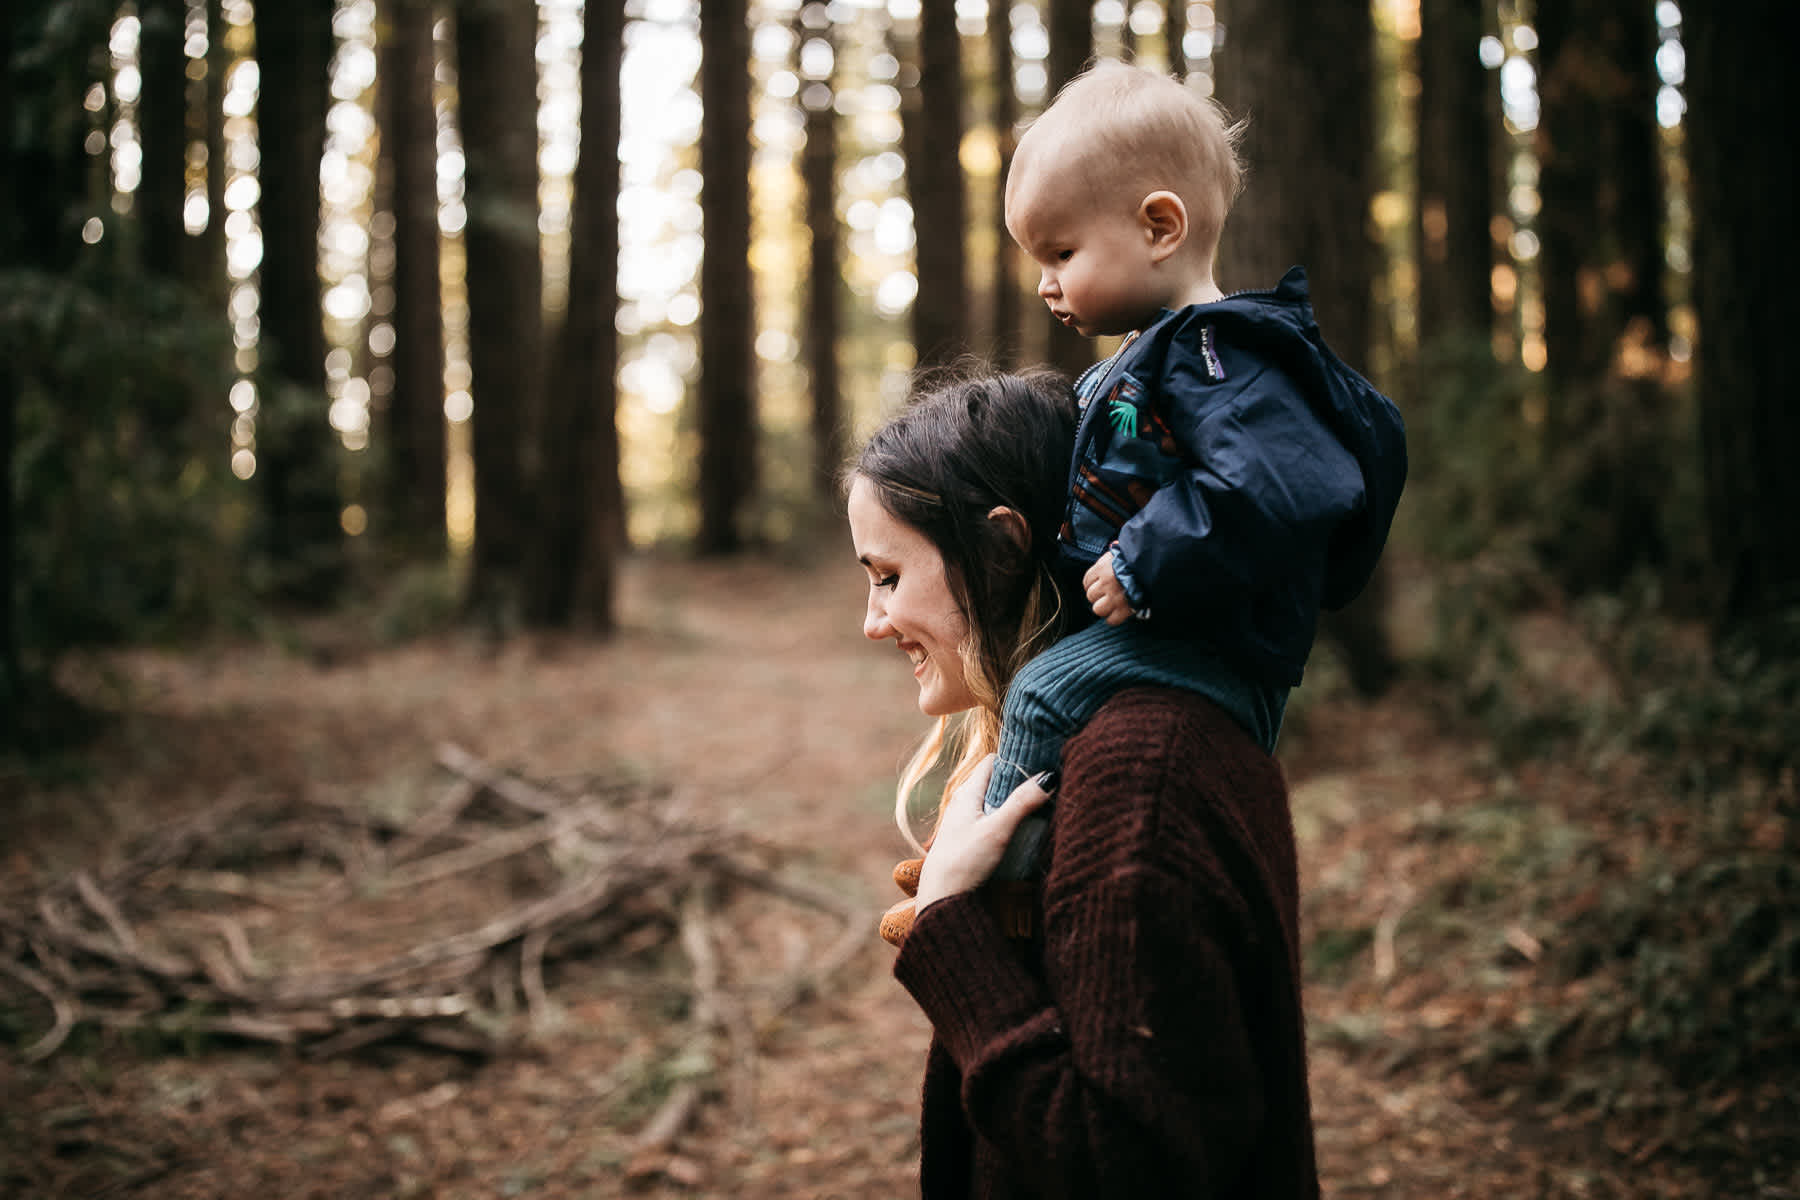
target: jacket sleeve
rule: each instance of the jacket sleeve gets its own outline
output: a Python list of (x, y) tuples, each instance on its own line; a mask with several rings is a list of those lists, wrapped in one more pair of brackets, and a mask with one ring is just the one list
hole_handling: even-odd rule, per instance
[(1233, 373), (1220, 383), (1207, 377), (1205, 360), (1172, 345), (1160, 375), (1161, 409), (1190, 467), (1157, 491), (1121, 529), (1117, 547), (1123, 569), (1157, 616), (1204, 617), (1224, 622), (1226, 635), (1241, 622), (1260, 588), (1302, 572), (1322, 570), (1333, 531), (1364, 504), (1362, 470), (1352, 454), (1312, 410), (1298, 382), (1273, 363), (1244, 356), (1233, 362)]
[(967, 893), (940, 901), (921, 914), (896, 959), (895, 974), (917, 999), (961, 1074), (966, 1121), (1015, 1171), (1022, 1195), (1088, 1198), (1218, 1194), (1240, 1174), (1263, 1114), (1264, 1090), (1248, 1035), (1236, 964), (1244, 951), (1245, 907), (1200, 838), (1171, 834), (1171, 769), (1167, 729), (1098, 738), (1109, 716), (1104, 708), (1067, 747), (1055, 820), (1055, 853), (1045, 887), (1045, 959), (1042, 977), (1029, 970), (976, 897)]

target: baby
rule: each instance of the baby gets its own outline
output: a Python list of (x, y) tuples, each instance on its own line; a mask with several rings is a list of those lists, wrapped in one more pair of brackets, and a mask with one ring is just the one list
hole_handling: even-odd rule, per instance
[[(1177, 686), (1205, 694), (1230, 712), (1266, 750), (1273, 750), (1289, 689), (1300, 682), (1321, 609), (1345, 606), (1369, 579), (1385, 542), (1407, 471), (1403, 424), (1396, 407), (1327, 348), (1313, 318), (1303, 271), (1292, 268), (1273, 291), (1224, 294), (1213, 279), (1220, 233), (1242, 182), (1236, 134), (1216, 105), (1172, 77), (1105, 60), (1067, 85), (1018, 143), (1006, 183), (1005, 218), (1010, 233), (1042, 271), (1038, 292), (1058, 320), (1086, 335), (1125, 335), (1118, 352), (1084, 372), (1075, 389), (1081, 413), (1061, 540), (1065, 595), (1084, 594), (1096, 620), (1028, 663), (1014, 679), (1005, 699), (1001, 741), (985, 804), (991, 812), (1024, 779), (1057, 765), (1062, 744), (1113, 692), (1135, 683)], [(1046, 821), (1038, 817), (1014, 840), (997, 878), (1025, 878), (1036, 866)]]

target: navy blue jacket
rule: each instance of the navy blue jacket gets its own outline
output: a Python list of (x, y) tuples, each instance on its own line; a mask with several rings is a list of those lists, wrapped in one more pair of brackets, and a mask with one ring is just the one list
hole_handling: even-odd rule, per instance
[(1405, 429), (1397, 407), (1326, 347), (1313, 316), (1304, 272), (1295, 266), (1273, 291), (1237, 293), (1215, 302), (1164, 312), (1109, 359), (1084, 373), (1076, 388), (1083, 410), (1070, 477), (1070, 502), (1062, 534), (1062, 579), (1078, 597), (1080, 575), (1115, 542), (1114, 566), (1134, 608), (1152, 624), (1179, 636), (1202, 638), (1251, 679), (1271, 687), (1298, 685), (1315, 636), (1319, 610), (1349, 604), (1371, 576), (1389, 531), (1406, 475)]

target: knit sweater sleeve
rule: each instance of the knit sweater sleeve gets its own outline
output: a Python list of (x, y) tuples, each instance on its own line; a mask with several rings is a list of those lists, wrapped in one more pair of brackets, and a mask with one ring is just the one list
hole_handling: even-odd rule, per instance
[(1245, 1007), (1263, 956), (1287, 954), (1287, 946), (1257, 946), (1251, 898), (1240, 893), (1216, 832), (1258, 806), (1287, 813), (1278, 768), (1210, 703), (1158, 689), (1137, 689), (1115, 696), (1066, 746), (1044, 897), (1045, 933), (1041, 973), (998, 930), (978, 899), (966, 894), (941, 901), (920, 914), (895, 963), (895, 974), (920, 1004), (962, 1076), (962, 1104), (967, 1124), (1003, 1159), (1020, 1195), (1094, 1198), (1154, 1195), (1228, 1195), (1242, 1183), (1252, 1145), (1264, 1142), (1265, 1086)]

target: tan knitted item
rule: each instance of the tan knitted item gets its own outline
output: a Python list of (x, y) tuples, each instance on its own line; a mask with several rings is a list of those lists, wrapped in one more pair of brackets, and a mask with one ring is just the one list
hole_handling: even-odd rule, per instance
[(899, 946), (911, 929), (916, 915), (915, 901), (911, 896), (898, 902), (886, 911), (880, 921), (879, 928), (881, 937), (890, 944)]

